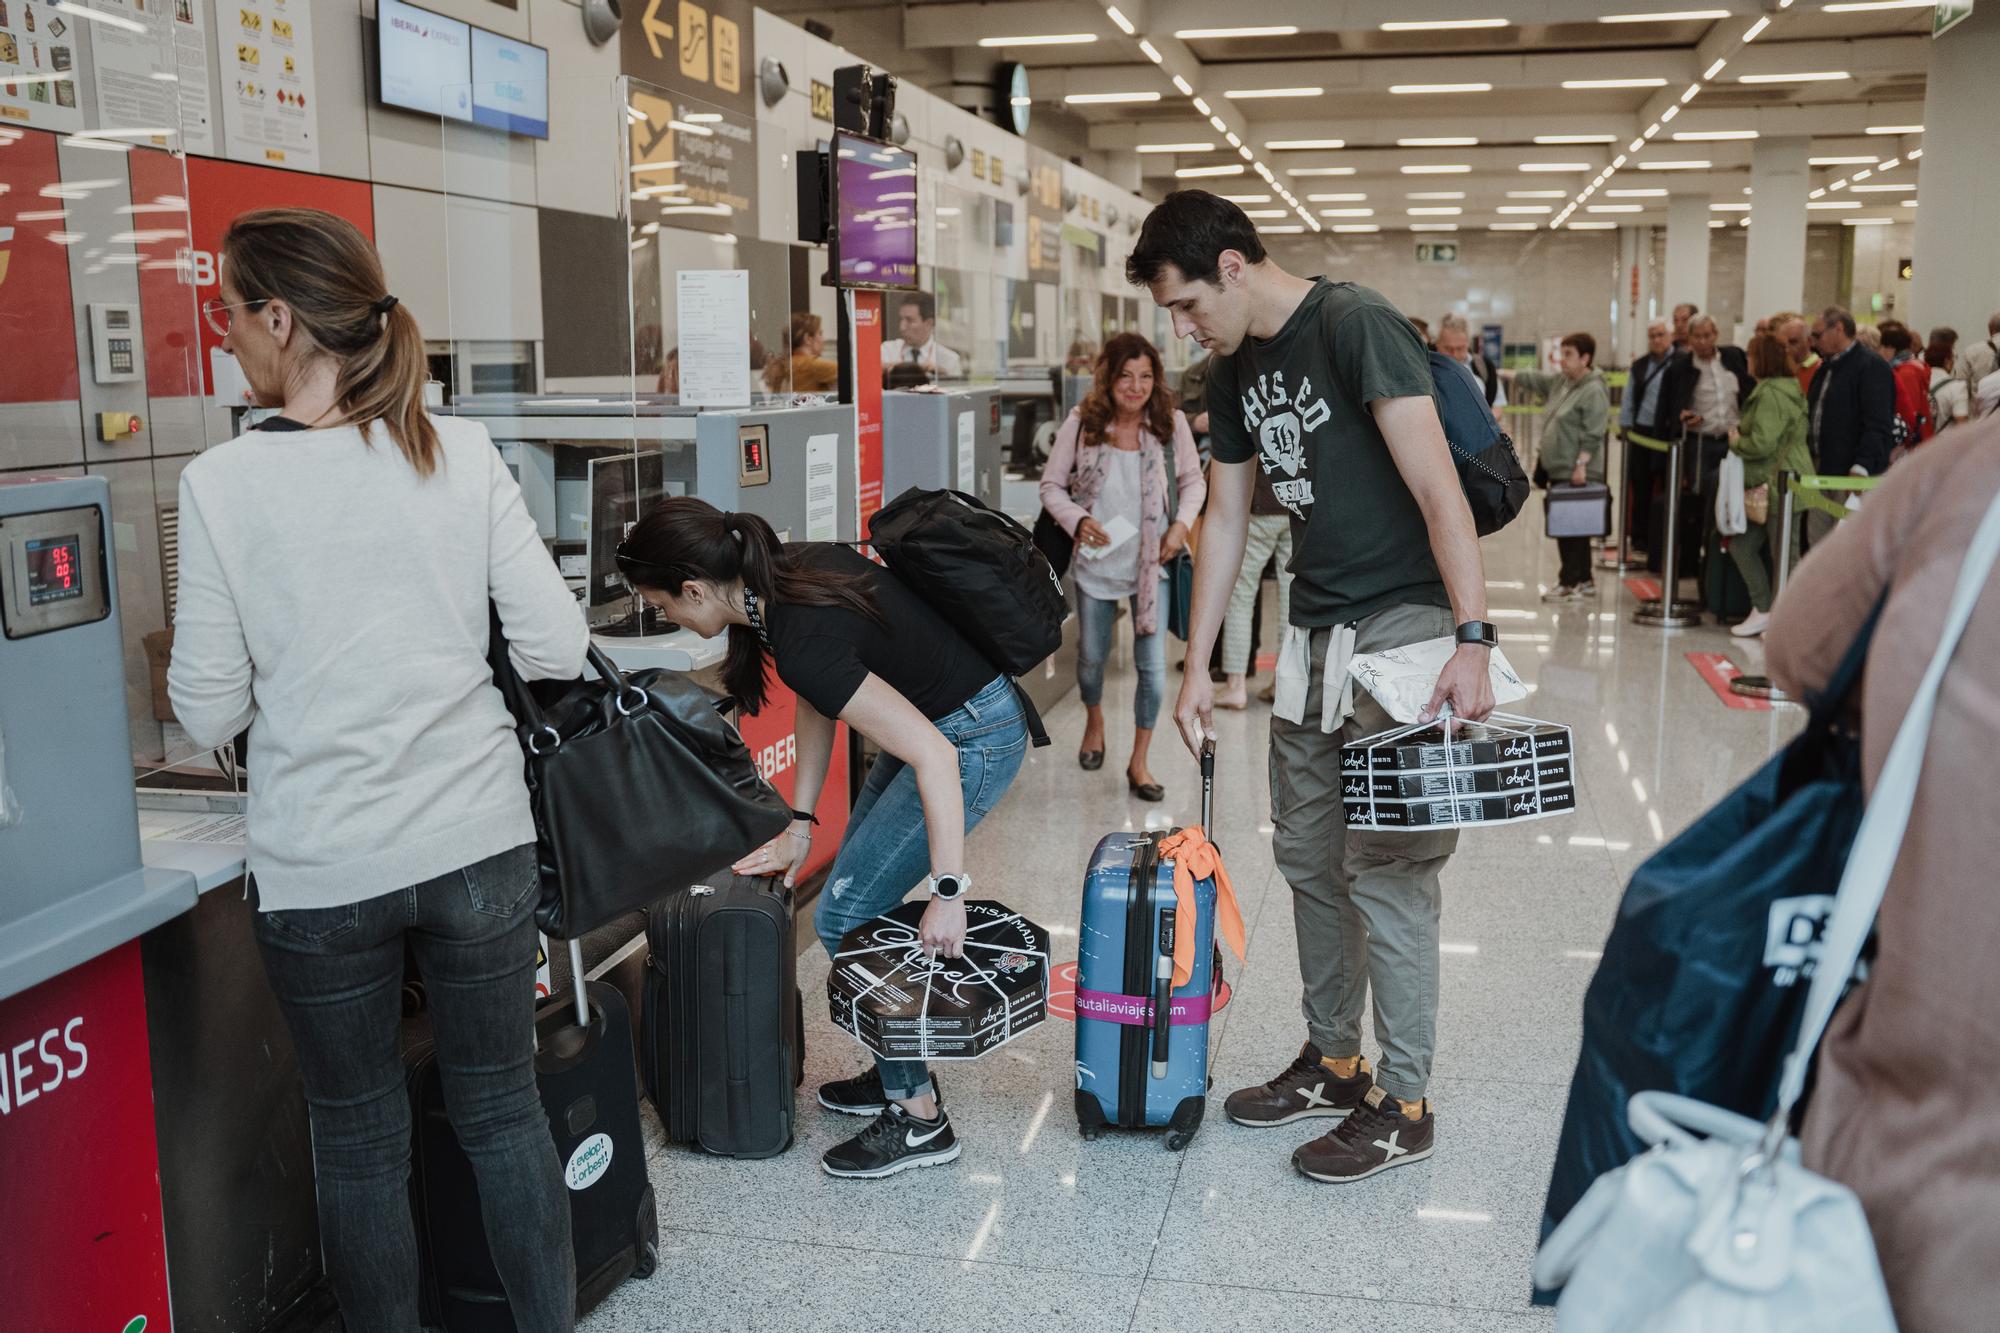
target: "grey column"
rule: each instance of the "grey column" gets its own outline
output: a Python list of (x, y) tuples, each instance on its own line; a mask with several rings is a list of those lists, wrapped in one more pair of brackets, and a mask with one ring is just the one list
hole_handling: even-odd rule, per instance
[(1708, 225), (1710, 196), (1674, 194), (1668, 201), (1666, 258), (1662, 297), (1662, 313), (1670, 313), (1674, 306), (1692, 301), (1703, 312), (1709, 309), (1708, 288), (1710, 238)]
[(1744, 320), (1750, 324), (1775, 312), (1803, 309), (1804, 272), (1810, 178), (1809, 141), (1805, 136), (1760, 139), (1753, 148), (1752, 175), (1752, 201), (1746, 257)]
[(1915, 227), (1910, 322), (1921, 329), (1948, 324), (1973, 343), (1986, 336), (1988, 318), (2000, 309), (2000, 249), (1993, 236), (1995, 71), (2000, 71), (2000, 0), (1990, 0), (1933, 43), (1928, 72)]

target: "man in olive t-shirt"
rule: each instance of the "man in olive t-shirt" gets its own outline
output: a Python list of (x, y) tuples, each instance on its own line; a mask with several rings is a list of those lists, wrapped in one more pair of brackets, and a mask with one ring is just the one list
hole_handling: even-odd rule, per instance
[[(1439, 872), (1456, 845), (1456, 832), (1387, 833), (1344, 826), (1339, 746), (1395, 724), (1374, 698), (1346, 681), (1349, 656), (1457, 634), (1459, 641), (1422, 716), (1427, 721), (1448, 704), (1457, 717), (1479, 721), (1492, 710), (1484, 579), (1476, 533), (1436, 411), (1427, 353), (1413, 325), (1379, 294), (1357, 285), (1296, 277), (1273, 263), (1239, 207), (1195, 189), (1171, 194), (1146, 219), (1126, 274), (1173, 314), (1176, 335), (1192, 335), (1213, 353), (1207, 399), (1213, 461), (1203, 538), (1198, 551), (1188, 650), (1191, 662), (1207, 659), (1242, 560), (1254, 482), (1260, 472), (1292, 517), (1295, 575), (1270, 734), (1275, 859), (1293, 890), (1307, 1040), (1297, 1059), (1269, 1082), (1231, 1094), (1225, 1108), (1236, 1123), (1269, 1127), (1321, 1116), (1341, 1123), (1292, 1154), (1295, 1167), (1314, 1180), (1349, 1182), (1429, 1156), (1436, 1126), (1427, 1100), (1438, 997)], [(1213, 690), (1205, 672), (1187, 672), (1174, 715), (1191, 750), (1212, 734)], [(1362, 1010), (1371, 986), (1383, 1063), (1372, 1072), (1360, 1053)]]

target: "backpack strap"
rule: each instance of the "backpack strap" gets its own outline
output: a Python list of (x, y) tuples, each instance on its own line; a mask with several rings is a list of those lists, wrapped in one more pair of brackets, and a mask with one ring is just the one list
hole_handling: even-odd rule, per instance
[(1016, 678), (1009, 679), (1023, 712), (1024, 719), (1033, 748), (1049, 747), (1051, 741), (1040, 713), (1029, 695)]

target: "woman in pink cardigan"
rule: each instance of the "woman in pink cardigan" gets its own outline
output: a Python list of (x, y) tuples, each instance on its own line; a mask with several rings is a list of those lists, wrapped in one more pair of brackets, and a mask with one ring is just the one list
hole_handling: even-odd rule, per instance
[[(1138, 680), (1133, 751), (1126, 772), (1130, 791), (1144, 801), (1162, 801), (1165, 791), (1148, 769), (1148, 748), (1164, 691), (1165, 649), (1162, 631), (1164, 566), (1187, 547), (1190, 528), (1205, 502), (1206, 487), (1192, 433), (1168, 386), (1158, 351), (1141, 335), (1126, 332), (1110, 339), (1095, 364), (1092, 389), (1061, 427), (1039, 487), (1043, 506), (1077, 542), (1072, 571), (1080, 629), (1078, 681), (1088, 718), (1078, 760), (1086, 771), (1102, 768), (1106, 745), (1102, 699), (1104, 666), (1110, 650), (1119, 602), (1129, 598), (1133, 609)], [(1169, 482), (1166, 450), (1171, 440), (1173, 481)]]

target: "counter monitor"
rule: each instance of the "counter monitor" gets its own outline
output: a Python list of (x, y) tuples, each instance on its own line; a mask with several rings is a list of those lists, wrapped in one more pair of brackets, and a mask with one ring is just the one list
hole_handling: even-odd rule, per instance
[(28, 602), (32, 606), (80, 598), (83, 594), (81, 535), (72, 533), (63, 536), (28, 540), (25, 544)]
[(911, 151), (844, 131), (837, 131), (832, 144), (835, 228), (832, 243), (836, 283), (842, 287), (914, 291), (917, 285), (918, 182), (915, 155)]

